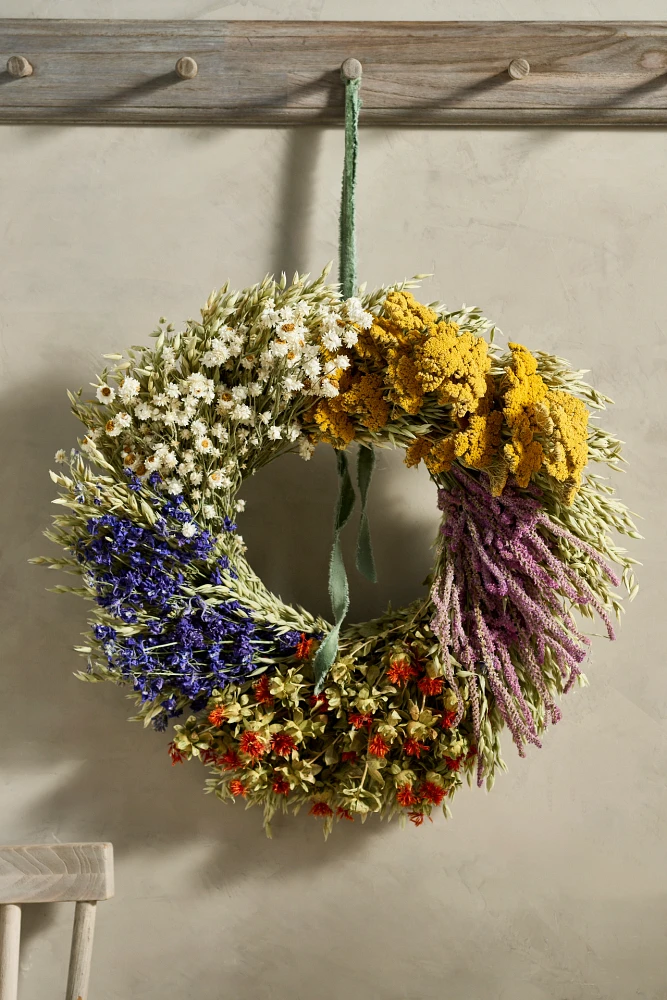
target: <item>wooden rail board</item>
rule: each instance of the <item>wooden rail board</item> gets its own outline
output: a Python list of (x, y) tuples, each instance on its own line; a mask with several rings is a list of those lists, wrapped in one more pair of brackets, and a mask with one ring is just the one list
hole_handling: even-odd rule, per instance
[[(449, 125), (482, 126), (667, 125), (667, 22), (368, 22), (72, 20), (0, 19), (0, 123), (108, 124), (117, 125), (285, 125), (341, 123), (343, 106), (339, 69), (345, 58), (358, 58), (363, 66), (361, 123), (390, 126)], [(14, 77), (4, 68), (11, 56), (25, 57), (33, 73)], [(197, 61), (197, 76), (183, 79), (175, 70), (177, 61), (185, 55)], [(523, 79), (511, 79), (507, 69), (512, 59), (527, 59), (531, 70)]]

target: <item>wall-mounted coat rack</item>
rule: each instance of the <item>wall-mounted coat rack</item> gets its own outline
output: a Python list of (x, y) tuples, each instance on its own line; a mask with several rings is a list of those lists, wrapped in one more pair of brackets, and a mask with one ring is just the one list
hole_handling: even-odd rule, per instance
[(362, 123), (394, 125), (667, 125), (667, 22), (378, 22), (46, 20), (0, 19), (0, 123), (134, 124), (139, 125), (287, 125), (340, 122), (342, 113), (341, 65), (348, 57), (360, 60), (364, 72)]

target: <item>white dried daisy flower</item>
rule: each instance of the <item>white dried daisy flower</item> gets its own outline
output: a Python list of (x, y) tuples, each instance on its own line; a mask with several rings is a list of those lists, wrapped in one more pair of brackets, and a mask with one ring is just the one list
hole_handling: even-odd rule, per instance
[(326, 331), (322, 337), (322, 344), (326, 349), (328, 351), (332, 353), (339, 349), (342, 343), (342, 341), (338, 331)]
[(190, 427), (191, 433), (197, 436), (205, 436), (208, 432), (208, 426), (206, 422), (200, 419), (196, 419), (191, 423)]
[(196, 449), (199, 453), (204, 454), (216, 455), (219, 453), (217, 447), (216, 449), (210, 437), (206, 436), (203, 436), (196, 439), (195, 446)]
[(56, 451), (54, 458), (55, 462), (59, 464), (66, 464), (67, 460), (67, 454), (65, 450), (61, 448)]
[(112, 387), (105, 384), (101, 384), (96, 389), (96, 395), (98, 400), (103, 403), (107, 404), (112, 402), (116, 394), (116, 390)]
[(229, 433), (225, 427), (219, 422), (216, 422), (211, 428), (211, 434), (215, 437), (219, 439), (222, 443), (226, 443), (229, 439)]
[(301, 390), (304, 385), (303, 381), (293, 376), (286, 376), (282, 382), (282, 391), (286, 393), (295, 393)]
[(217, 338), (212, 341), (212, 345), (210, 350), (204, 353), (201, 359), (201, 363), (206, 367), (210, 368), (223, 365), (231, 356), (229, 348)]
[(193, 537), (196, 534), (197, 530), (195, 523), (191, 521), (192, 522), (186, 522), (182, 527), (181, 532), (184, 537), (189, 538)]
[(106, 434), (110, 437), (116, 437), (120, 435), (123, 429), (122, 425), (114, 418), (112, 418), (106, 422), (105, 427)]
[(321, 365), (318, 358), (311, 358), (303, 364), (302, 368), (304, 372), (309, 378), (313, 379), (319, 376), (321, 369)]
[(326, 379), (323, 379), (320, 388), (320, 394), (327, 398), (331, 398), (336, 397), (339, 393), (338, 387), (331, 382)]
[(212, 489), (228, 488), (232, 485), (230, 479), (219, 470), (213, 470), (208, 476), (207, 482)]
[(301, 458), (306, 461), (310, 460), (314, 452), (315, 447), (311, 441), (304, 435), (299, 438), (298, 445), (298, 451)]
[(281, 358), (286, 356), (289, 351), (289, 346), (286, 341), (282, 340), (275, 340), (270, 347), (271, 353), (274, 358)]
[(351, 323), (357, 324), (364, 329), (368, 329), (372, 325), (373, 319), (372, 315), (364, 310), (361, 300), (356, 297), (350, 297), (344, 301), (344, 313), (347, 320)]
[(124, 378), (119, 390), (119, 395), (121, 399), (125, 404), (129, 404), (132, 400), (136, 398), (139, 393), (141, 386), (140, 382), (135, 378), (129, 375)]
[(147, 403), (141, 400), (135, 407), (135, 415), (141, 420), (150, 420), (153, 416), (153, 408)]
[(215, 396), (215, 383), (210, 379), (200, 373), (193, 373), (185, 379), (185, 385), (189, 396), (196, 400), (202, 400), (206, 402), (212, 402)]
[(233, 420), (246, 423), (252, 422), (253, 418), (253, 411), (247, 404), (237, 403), (233, 408), (231, 412), (231, 416)]
[(168, 479), (165, 484), (168, 492), (172, 495), (177, 495), (183, 492), (183, 485), (181, 481), (175, 477), (171, 477), (173, 478)]

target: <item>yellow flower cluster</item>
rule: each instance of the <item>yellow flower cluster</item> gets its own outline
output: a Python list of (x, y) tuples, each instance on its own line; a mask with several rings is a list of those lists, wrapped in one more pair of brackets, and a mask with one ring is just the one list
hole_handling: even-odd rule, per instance
[(587, 439), (588, 410), (583, 402), (570, 394), (559, 390), (549, 390), (537, 370), (537, 361), (526, 348), (519, 344), (509, 343), (512, 359), (505, 373), (502, 397), (503, 417), (512, 439), (504, 445), (503, 454), (509, 472), (514, 473), (519, 487), (526, 487), (534, 473), (543, 466), (549, 475), (563, 484), (565, 502), (570, 503), (581, 483), (581, 475), (588, 458)]
[(511, 361), (497, 384), (491, 376), (486, 375), (486, 393), (478, 402), (476, 411), (458, 419), (459, 429), (441, 438), (430, 435), (416, 438), (406, 451), (406, 465), (415, 466), (422, 460), (433, 475), (448, 471), (455, 460), (470, 468), (486, 470), (489, 474), (492, 495), (501, 495), (511, 472), (521, 488), (527, 487), (533, 475), (542, 468), (563, 486), (562, 497), (565, 503), (571, 503), (581, 483), (581, 475), (587, 461), (587, 433), (588, 411), (584, 403), (569, 393), (549, 389), (537, 371), (537, 361), (524, 346), (511, 343)]
[(385, 397), (385, 386), (381, 374), (349, 374), (345, 371), (340, 380), (340, 394), (336, 397), (322, 401), (312, 410), (312, 416), (318, 428), (320, 440), (326, 441), (337, 448), (345, 448), (355, 438), (356, 428), (352, 417), (356, 417), (361, 424), (372, 431), (379, 431), (387, 424), (390, 414), (390, 407)]
[(509, 343), (512, 358), (503, 379), (503, 396), (502, 400), (503, 416), (511, 435), (511, 442), (504, 446), (503, 453), (509, 472), (513, 473), (520, 487), (526, 488), (533, 473), (538, 471), (542, 464), (544, 454), (542, 446), (535, 438), (536, 434), (547, 429), (548, 407), (545, 401), (548, 393), (545, 383), (537, 373), (537, 361), (529, 351), (520, 344)]
[(424, 462), (432, 476), (448, 471), (456, 459), (467, 467), (489, 472), (493, 495), (500, 495), (511, 473), (520, 487), (527, 487), (533, 475), (542, 469), (563, 485), (562, 495), (568, 504), (578, 489), (587, 459), (587, 408), (583, 402), (567, 392), (550, 390), (538, 372), (536, 358), (522, 345), (510, 343), (511, 357), (502, 375), (491, 376), (486, 340), (468, 331), (461, 332), (455, 323), (440, 320), (434, 310), (416, 301), (408, 290), (388, 293), (381, 316), (375, 317), (369, 330), (360, 330), (357, 344), (348, 353), (350, 368), (336, 373), (339, 396), (318, 402), (311, 413), (316, 438), (343, 449), (355, 438), (358, 426), (377, 433), (389, 423), (396, 410), (416, 417), (427, 402), (448, 408), (448, 420), (457, 426), (443, 436), (431, 427), (407, 448), (405, 461), (409, 467)]
[(371, 430), (379, 430), (389, 422), (392, 403), (409, 415), (417, 415), (423, 406), (426, 393), (435, 393), (438, 404), (452, 407), (452, 412), (461, 417), (475, 411), (486, 390), (486, 375), (490, 367), (486, 341), (467, 332), (460, 333), (456, 324), (440, 321), (432, 309), (416, 301), (409, 291), (395, 291), (388, 294), (380, 317), (375, 317), (370, 329), (360, 331), (357, 344), (350, 354), (351, 367), (339, 380), (340, 396), (318, 402), (311, 415), (318, 428), (318, 437), (338, 447), (346, 447), (355, 435), (354, 422), (348, 417), (355, 417), (360, 425)]
[(456, 458), (469, 468), (488, 469), (495, 460), (499, 450), (501, 437), (502, 412), (492, 408), (494, 397), (493, 379), (486, 375), (487, 391), (479, 402), (477, 412), (459, 419), (460, 429), (444, 437), (439, 438), (419, 437), (407, 448), (405, 461), (408, 466), (416, 465), (422, 460), (433, 475), (449, 470)]

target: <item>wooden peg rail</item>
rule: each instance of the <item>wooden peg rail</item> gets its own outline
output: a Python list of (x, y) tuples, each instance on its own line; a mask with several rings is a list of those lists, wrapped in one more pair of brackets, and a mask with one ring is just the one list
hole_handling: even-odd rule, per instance
[(143, 125), (258, 125), (341, 124), (343, 104), (340, 70), (345, 60), (358, 60), (363, 71), (361, 123), (391, 126), (444, 125), (482, 126), (667, 125), (667, 22), (488, 22), (149, 21), (0, 19), (0, 124), (29, 123)]

